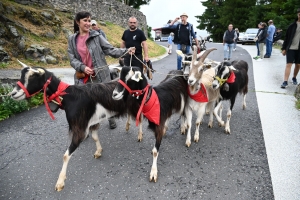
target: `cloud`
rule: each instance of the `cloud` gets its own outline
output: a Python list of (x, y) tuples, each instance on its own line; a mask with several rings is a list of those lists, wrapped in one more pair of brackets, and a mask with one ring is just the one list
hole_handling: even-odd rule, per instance
[[(205, 11), (206, 7), (202, 6), (200, 0), (188, 0), (184, 1), (180, 0), (151, 0), (149, 5), (142, 5), (140, 11), (146, 16), (147, 20), (147, 24), (153, 28), (157, 28), (161, 27), (169, 21), (167, 20), (172, 20), (180, 16), (184, 12), (188, 14), (188, 22), (189, 22), (193, 24), (198, 36), (200, 35), (204, 37), (208, 35), (208, 33), (204, 30), (199, 30), (195, 28), (195, 27), (199, 25), (195, 16), (201, 15)], [(154, 35), (154, 32), (151, 34)]]

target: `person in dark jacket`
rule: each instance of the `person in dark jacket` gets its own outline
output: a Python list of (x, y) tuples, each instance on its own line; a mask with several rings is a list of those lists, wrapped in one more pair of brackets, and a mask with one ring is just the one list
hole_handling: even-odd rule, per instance
[(99, 28), (97, 24), (96, 20), (91, 20), (92, 29), (99, 32), (101, 34), (102, 34), (105, 39), (107, 39), (105, 34), (104, 31)]
[[(235, 30), (233, 30), (233, 25), (231, 24), (229, 24), (228, 29), (224, 34), (223, 37), (224, 54), (224, 61), (232, 59), (231, 58), (231, 56), (234, 45), (235, 40), (237, 39), (237, 35)], [(227, 49), (229, 49), (229, 52), (227, 52)]]
[(262, 22), (260, 22), (259, 27), (261, 28), (259, 28), (257, 36), (256, 35), (257, 41), (256, 40), (258, 47), (259, 56), (258, 56), (255, 58), (254, 59), (258, 60), (256, 61), (261, 61), (264, 57), (263, 50), (264, 52), (264, 46), (267, 35), (267, 28), (268, 30), (266, 23)]
[(297, 18), (294, 23), (291, 24), (287, 29), (283, 45), (282, 46), (282, 55), (286, 56), (286, 62), (287, 62), (284, 75), (284, 81), (281, 86), (281, 88), (285, 88), (288, 86), (288, 82), (287, 82), (291, 71), (291, 67), (294, 62), (295, 64), (294, 73), (293, 75), (292, 82), (294, 85), (298, 85), (297, 78), (296, 78), (298, 74), (300, 66), (300, 8), (298, 8), (297, 11)]
[(281, 39), (282, 35), (282, 29), (278, 28), (277, 28), (273, 38), (273, 43), (274, 43), (280, 39)]
[[(187, 22), (188, 15), (185, 13), (184, 13), (179, 17), (175, 18), (169, 25), (170, 30), (171, 29), (176, 29), (172, 32), (174, 32), (174, 44), (177, 44), (177, 48), (178, 50), (182, 50), (183, 53), (186, 54), (190, 53), (190, 51), (192, 43), (192, 38), (195, 40), (197, 48), (199, 49), (200, 47), (194, 31), (193, 26), (191, 23)], [(177, 70), (181, 70), (182, 58), (181, 56), (177, 55)], [(180, 18), (182, 22), (175, 25), (173, 24), (178, 21)]]

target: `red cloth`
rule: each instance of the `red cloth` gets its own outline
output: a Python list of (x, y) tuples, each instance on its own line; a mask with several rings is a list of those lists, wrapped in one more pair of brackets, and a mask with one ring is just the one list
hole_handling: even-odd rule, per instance
[(159, 125), (160, 121), (160, 103), (157, 94), (154, 89), (152, 89), (152, 93), (150, 98), (147, 103), (144, 104), (142, 111), (143, 115), (150, 121), (156, 124), (157, 125)]
[(236, 76), (235, 75), (233, 71), (231, 71), (231, 73), (229, 77), (226, 82), (227, 83), (234, 83), (235, 81)]
[[(76, 45), (77, 51), (79, 54), (81, 58), (82, 63), (87, 66), (93, 69), (92, 57), (91, 56), (87, 48), (86, 41), (88, 39), (89, 35), (89, 33), (85, 34), (87, 35), (82, 36), (79, 34), (77, 38), (77, 42)], [(86, 83), (88, 80), (89, 76), (87, 74), (84, 78), (83, 82)]]
[(208, 102), (207, 92), (205, 87), (201, 82), (200, 87), (201, 87), (199, 91), (197, 91), (199, 92), (193, 95), (190, 92), (189, 86), (188, 89), (188, 93), (191, 99), (195, 100), (197, 102)]

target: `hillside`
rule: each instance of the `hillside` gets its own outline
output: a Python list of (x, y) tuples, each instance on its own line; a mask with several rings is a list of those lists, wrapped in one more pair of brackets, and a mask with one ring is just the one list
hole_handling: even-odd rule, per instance
[[(0, 5), (0, 60), (8, 60), (8, 62), (0, 62), (0, 69), (22, 68), (16, 61), (17, 58), (28, 64), (42, 66), (46, 68), (70, 67), (67, 54), (67, 39), (69, 35), (73, 33), (73, 22), (74, 14), (66, 12), (61, 12), (48, 8), (43, 7), (22, 5), (9, 0), (1, 0)], [(114, 46), (119, 47), (121, 42), (121, 38), (124, 28), (113, 24), (109, 22), (101, 22), (96, 19), (99, 23), (101, 28), (106, 34), (108, 41)], [(149, 57), (155, 57), (165, 53), (165, 49), (150, 40), (147, 40), (149, 51)], [(117, 60), (107, 56), (107, 60), (109, 64), (118, 62)]]

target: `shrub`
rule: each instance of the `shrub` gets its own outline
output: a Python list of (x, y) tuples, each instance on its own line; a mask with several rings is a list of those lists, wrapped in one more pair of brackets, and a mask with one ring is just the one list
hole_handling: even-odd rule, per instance
[(43, 104), (43, 95), (44, 94), (40, 93), (34, 96), (27, 100), (16, 101), (14, 100), (9, 96), (7, 96), (13, 89), (14, 88), (10, 85), (7, 84), (5, 85), (0, 86), (0, 98), (1, 96), (0, 103), (0, 121), (4, 120), (17, 113), (24, 112), (22, 111), (28, 110), (32, 107), (35, 107), (39, 105)]

